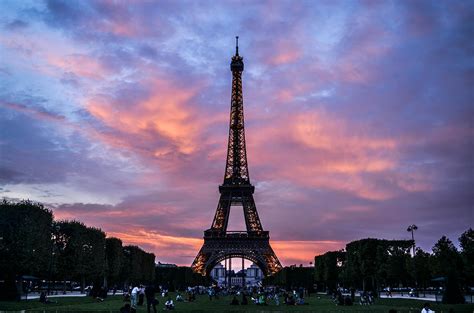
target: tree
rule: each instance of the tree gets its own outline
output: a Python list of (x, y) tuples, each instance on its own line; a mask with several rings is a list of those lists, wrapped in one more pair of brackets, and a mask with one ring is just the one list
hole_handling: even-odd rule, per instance
[(92, 281), (99, 285), (102, 285), (101, 278), (103, 278), (105, 273), (106, 263), (106, 257), (105, 250), (106, 246), (105, 237), (105, 233), (101, 229), (92, 227), (86, 227), (85, 239), (86, 243), (83, 246), (83, 257), (81, 277), (84, 277), (90, 281)]
[(123, 249), (122, 242), (120, 239), (112, 237), (113, 238), (106, 238), (106, 258), (107, 264), (106, 269), (107, 273), (106, 277), (109, 284), (118, 284), (124, 261)]
[(128, 245), (123, 248), (124, 261), (124, 265), (122, 269), (122, 280), (126, 282), (135, 284), (152, 282), (155, 278), (155, 255), (151, 253), (147, 253), (137, 246)]
[(474, 261), (473, 263), (474, 257), (474, 231), (471, 227), (459, 237), (459, 241), (461, 249), (461, 256), (463, 263), (463, 268), (465, 281), (464, 282), (466, 286), (474, 286)]
[(390, 240), (385, 242), (385, 246), (379, 247), (379, 258), (377, 261), (379, 268), (378, 277), (379, 281), (384, 283), (384, 285), (389, 286), (407, 285), (407, 284), (411, 277), (409, 267), (411, 257), (409, 251), (413, 242), (409, 241)]
[(265, 278), (263, 282), (267, 285), (276, 285), (283, 286), (286, 288), (292, 288), (303, 287), (311, 291), (313, 290), (314, 280), (314, 267), (306, 267), (298, 266), (300, 267), (293, 266), (285, 267), (274, 275)]
[(409, 262), (409, 266), (413, 282), (418, 282), (418, 285), (424, 288), (426, 288), (430, 285), (432, 276), (430, 271), (431, 265), (431, 255), (420, 248), (417, 248), (415, 255)]
[(41, 278), (47, 278), (50, 261), (51, 251), (51, 227), (53, 219), (52, 212), (46, 208), (41, 204), (28, 201), (21, 201), (16, 203), (3, 200), (0, 205), (0, 278), (5, 279), (5, 290), (0, 290), (0, 297), (11, 299), (17, 296), (15, 285), (15, 279), (19, 276), (27, 274), (37, 276)]
[(325, 290), (332, 290), (336, 288), (338, 284), (341, 280), (341, 275), (345, 261), (346, 255), (345, 251), (329, 251), (322, 255), (315, 257), (315, 279), (318, 284), (318, 288), (325, 286)]
[(464, 303), (464, 298), (462, 294), (459, 282), (459, 275), (462, 268), (462, 261), (460, 255), (452, 242), (446, 236), (442, 236), (434, 246), (433, 249), (433, 257), (432, 268), (434, 276), (441, 276), (446, 278), (446, 286), (443, 298), (443, 303), (455, 304), (456, 303)]
[(442, 302), (446, 304), (453, 304), (464, 303), (465, 301), (460, 285), (458, 273), (454, 271), (450, 271), (447, 276), (444, 294), (443, 295)]
[(405, 280), (408, 276), (407, 269), (402, 261), (406, 259), (413, 244), (412, 240), (386, 240), (369, 238), (351, 242), (346, 245), (347, 257), (345, 274), (348, 281), (351, 281), (354, 287), (360, 286), (360, 281), (362, 281), (362, 289), (376, 291), (379, 287), (380, 283), (387, 282), (391, 279), (399, 279), (390, 273), (394, 272)]
[(126, 279), (143, 282), (152, 282), (155, 277), (155, 255), (144, 251), (137, 247), (131, 246), (123, 248), (120, 240), (116, 238), (109, 238), (106, 242), (105, 234), (100, 228), (88, 227), (79, 221), (53, 221), (53, 214), (41, 204), (29, 201), (11, 202), (4, 200), (0, 203), (0, 299), (13, 299), (18, 298), (21, 286), (14, 283), (23, 275), (31, 275), (47, 280), (58, 278), (64, 281), (69, 280), (81, 281), (81, 288), (83, 292), (86, 281), (98, 286), (103, 278), (109, 277), (112, 283), (118, 283), (127, 271)]
[(105, 268), (105, 233), (97, 228), (90, 228), (77, 221), (60, 221), (56, 223), (58, 227), (55, 243), (58, 253), (58, 275), (64, 279), (79, 279), (81, 282), (81, 291), (84, 291), (86, 280), (90, 281), (94, 281), (103, 276)]
[(461, 261), (459, 253), (454, 245), (451, 240), (446, 237), (447, 236), (442, 236), (438, 241), (432, 248), (433, 254), (433, 258), (431, 264), (432, 268), (432, 272), (434, 276), (438, 276), (447, 277), (449, 272), (453, 271), (456, 272), (460, 269), (461, 265)]
[(209, 277), (203, 276), (199, 274), (193, 272), (190, 267), (176, 267), (178, 266), (168, 267), (156, 266), (155, 271), (155, 285), (161, 285), (170, 290), (170, 291), (181, 290), (189, 286), (206, 285), (210, 283)]

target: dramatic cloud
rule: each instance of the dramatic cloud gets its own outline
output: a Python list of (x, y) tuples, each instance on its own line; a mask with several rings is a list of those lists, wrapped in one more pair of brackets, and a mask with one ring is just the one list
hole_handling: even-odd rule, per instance
[(218, 200), (218, 185), (222, 182), (226, 154), (231, 82), (230, 59), (234, 52), (234, 35), (240, 35), (240, 52), (244, 57), (244, 97), (247, 144), (251, 182), (256, 185), (255, 199), (264, 228), (270, 231), (273, 247), (284, 264), (309, 263), (316, 254), (343, 248), (348, 241), (369, 237), (408, 239), (407, 225), (418, 224), (417, 244), (427, 250), (444, 234), (454, 240), (473, 223), (474, 196), (473, 65), (474, 48), (472, 44), (474, 5), (466, 1), (434, 2), (310, 2), (300, 1), (194, 2), (165, 1), (161, 2), (53, 1), (0, 3), (0, 196), (15, 199), (29, 198), (49, 205), (58, 219), (76, 219), (155, 253), (159, 261), (189, 265), (202, 244), (202, 231), (210, 226)]

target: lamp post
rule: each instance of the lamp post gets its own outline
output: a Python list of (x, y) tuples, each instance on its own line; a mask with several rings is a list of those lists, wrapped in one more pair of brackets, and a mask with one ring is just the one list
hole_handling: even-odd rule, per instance
[(85, 283), (86, 268), (85, 267), (85, 259), (87, 259), (89, 257), (93, 247), (92, 245), (85, 243), (87, 244), (83, 244), (82, 249), (83, 252), (81, 256), (81, 293), (84, 293)]
[(411, 224), (413, 225), (408, 226), (407, 231), (410, 232), (411, 232), (413, 244), (413, 258), (415, 255), (415, 246), (414, 231), (416, 231), (418, 228), (415, 224)]
[(57, 233), (59, 232), (60, 228), (60, 226), (53, 223), (52, 229), (51, 240), (51, 250), (49, 267), (48, 284), (47, 294), (49, 295), (51, 292), (51, 282), (53, 269), (53, 265), (55, 252), (55, 247), (57, 236), (58, 238)]
[(408, 226), (407, 231), (410, 232), (411, 232), (413, 244), (413, 266), (415, 277), (415, 296), (418, 296), (418, 290), (417, 278), (415, 258), (415, 247), (414, 230), (415, 232), (418, 228), (415, 224), (411, 224), (413, 225)]

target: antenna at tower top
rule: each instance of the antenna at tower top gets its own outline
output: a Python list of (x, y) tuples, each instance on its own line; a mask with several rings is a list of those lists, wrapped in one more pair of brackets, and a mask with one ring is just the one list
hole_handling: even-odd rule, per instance
[(239, 36), (236, 36), (236, 56), (239, 56), (238, 47), (238, 40)]

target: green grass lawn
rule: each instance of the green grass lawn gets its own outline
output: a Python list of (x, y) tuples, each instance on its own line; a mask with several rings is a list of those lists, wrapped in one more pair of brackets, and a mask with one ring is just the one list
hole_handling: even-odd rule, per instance
[[(176, 303), (176, 307), (175, 312), (269, 312), (316, 312), (320, 313), (341, 312), (361, 312), (386, 313), (391, 309), (395, 309), (399, 312), (408, 313), (408, 312), (417, 313), (421, 311), (423, 301), (404, 299), (378, 299), (375, 305), (369, 306), (364, 306), (356, 305), (348, 307), (343, 307), (337, 306), (326, 296), (318, 296), (314, 295), (308, 298), (309, 305), (299, 306), (288, 306), (284, 305), (276, 306), (273, 302), (267, 306), (259, 306), (251, 304), (244, 306), (229, 306), (232, 296), (221, 297), (217, 300), (210, 301), (207, 296), (197, 296), (197, 301), (192, 303), (180, 302)], [(73, 297), (51, 298), (55, 303), (45, 305), (36, 300), (31, 300), (19, 302), (0, 302), (0, 311), (18, 311), (25, 310), (28, 312), (82, 312), (80, 313), (91, 312), (97, 313), (104, 312), (118, 312), (123, 303), (121, 296), (109, 297), (103, 302), (99, 302), (89, 297)], [(474, 304), (456, 305), (444, 305), (432, 303), (432, 309), (439, 313), (443, 312), (448, 313), (451, 308), (455, 313), (460, 312), (474, 312)], [(165, 298), (159, 298), (160, 303), (157, 307), (158, 311), (163, 312)], [(146, 313), (146, 306), (142, 306), (138, 308), (138, 313)], [(176, 294), (171, 294), (174, 300)]]

